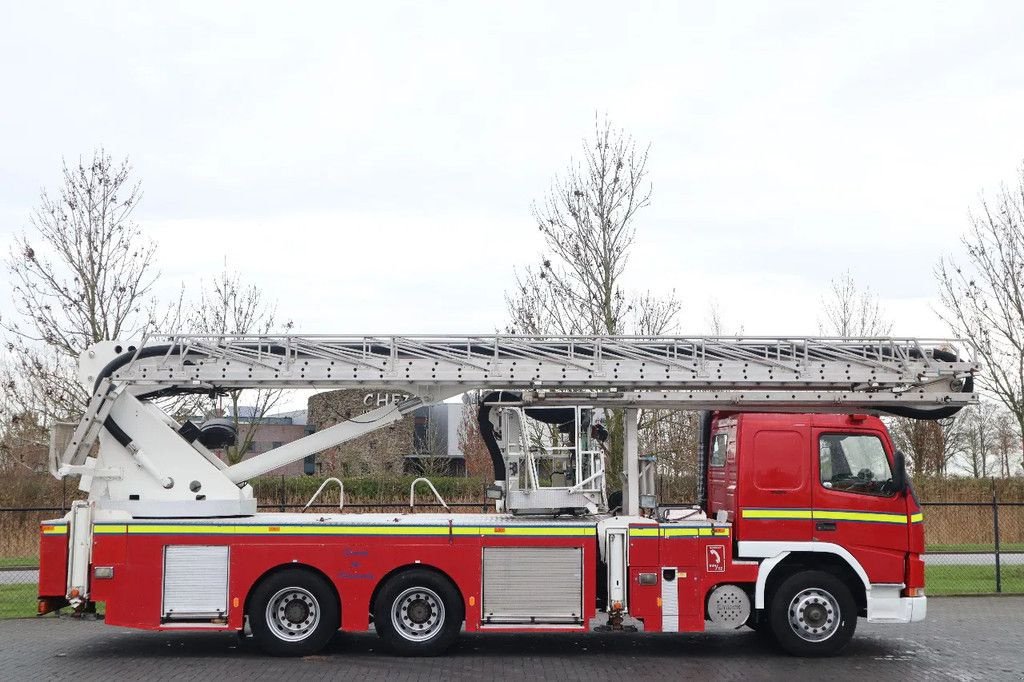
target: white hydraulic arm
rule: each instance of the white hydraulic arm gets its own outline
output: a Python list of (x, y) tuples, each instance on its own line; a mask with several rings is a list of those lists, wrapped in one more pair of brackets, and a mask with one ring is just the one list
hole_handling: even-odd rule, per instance
[(343, 422), (314, 433), (306, 437), (278, 447), (262, 456), (253, 457), (227, 468), (227, 477), (235, 483), (241, 483), (333, 446), (356, 438), (384, 427), (401, 419), (422, 403), (417, 400), (396, 404), (386, 405), (366, 413), (357, 418)]

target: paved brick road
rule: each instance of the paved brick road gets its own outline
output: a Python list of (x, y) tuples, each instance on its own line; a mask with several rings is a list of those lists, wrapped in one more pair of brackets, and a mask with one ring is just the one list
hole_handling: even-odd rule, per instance
[(449, 656), (431, 659), (401, 659), (384, 655), (375, 634), (339, 635), (323, 655), (296, 660), (267, 658), (230, 633), (151, 633), (125, 630), (66, 618), (0, 621), (0, 680), (57, 679), (215, 680), (226, 679), (258, 680), (341, 679), (369, 680), (540, 679), (638, 682), (689, 678), (750, 680), (769, 679), (853, 679), (869, 682), (885, 680), (946, 679), (967, 680), (1024, 679), (1024, 598), (937, 598), (930, 602), (928, 622), (904, 626), (870, 626), (861, 622), (856, 638), (842, 658), (823, 660), (796, 659), (780, 655), (751, 631), (696, 635), (464, 636)]

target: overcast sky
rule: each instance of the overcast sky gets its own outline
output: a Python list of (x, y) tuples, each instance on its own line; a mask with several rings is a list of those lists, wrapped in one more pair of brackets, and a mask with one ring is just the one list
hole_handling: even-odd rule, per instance
[(12, 234), (24, 228), (42, 187), (56, 187), (62, 157), (77, 158), (102, 145), (117, 158), (129, 155), (146, 193), (136, 218), (158, 244), (162, 295), (212, 276), (227, 261), (279, 302), (280, 312), (304, 332), (488, 332), (504, 324), (504, 292), (513, 282), (513, 268), (536, 261), (541, 245), (529, 206), (579, 151), (598, 110), (650, 146), (651, 207), (640, 214), (628, 288), (677, 291), (685, 306), (680, 332), (705, 332), (709, 301), (716, 299), (727, 322), (764, 335), (816, 333), (821, 297), (830, 279), (847, 269), (878, 293), (898, 335), (947, 335), (935, 314), (934, 265), (943, 253), (955, 253), (971, 206), (1014, 176), (1024, 155), (1024, 3), (706, 3), (603, 3), (213, 3), (37, 3), (5, 2), (0, 10), (0, 238), (5, 254)]

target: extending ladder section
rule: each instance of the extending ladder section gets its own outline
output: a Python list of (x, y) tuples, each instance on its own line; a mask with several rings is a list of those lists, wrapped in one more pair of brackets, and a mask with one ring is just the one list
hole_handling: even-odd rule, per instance
[(930, 401), (967, 404), (963, 381), (977, 371), (978, 364), (960, 354), (957, 341), (902, 338), (831, 339), (827, 338), (601, 337), (459, 336), (210, 336), (178, 335), (149, 338), (133, 352), (121, 355), (107, 367), (113, 383), (197, 391), (255, 387), (326, 388), (365, 386), (404, 388), (412, 392), (430, 386), (548, 391), (708, 391), (735, 397), (754, 390), (832, 392), (875, 394), (875, 401), (886, 393), (897, 403), (908, 402), (900, 396), (924, 389)]

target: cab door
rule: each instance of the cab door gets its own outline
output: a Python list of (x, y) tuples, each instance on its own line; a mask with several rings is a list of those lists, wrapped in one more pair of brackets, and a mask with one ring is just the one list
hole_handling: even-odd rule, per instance
[(808, 442), (809, 430), (807, 421), (783, 415), (743, 415), (741, 423), (740, 457), (740, 526), (736, 535), (744, 541), (754, 540), (784, 542), (809, 542), (812, 537), (812, 483), (811, 448)]
[(891, 446), (879, 432), (817, 428), (812, 433), (817, 451), (813, 501), (814, 541), (837, 544), (849, 551), (863, 566), (871, 582), (903, 583), (905, 557), (908, 550), (908, 522), (906, 501), (903, 494), (894, 490)]
[(736, 516), (736, 494), (738, 474), (737, 463), (737, 417), (717, 419), (713, 425), (709, 447), (707, 476), (708, 484), (708, 510), (709, 516), (717, 518), (720, 511), (724, 516), (726, 521), (733, 522)]

